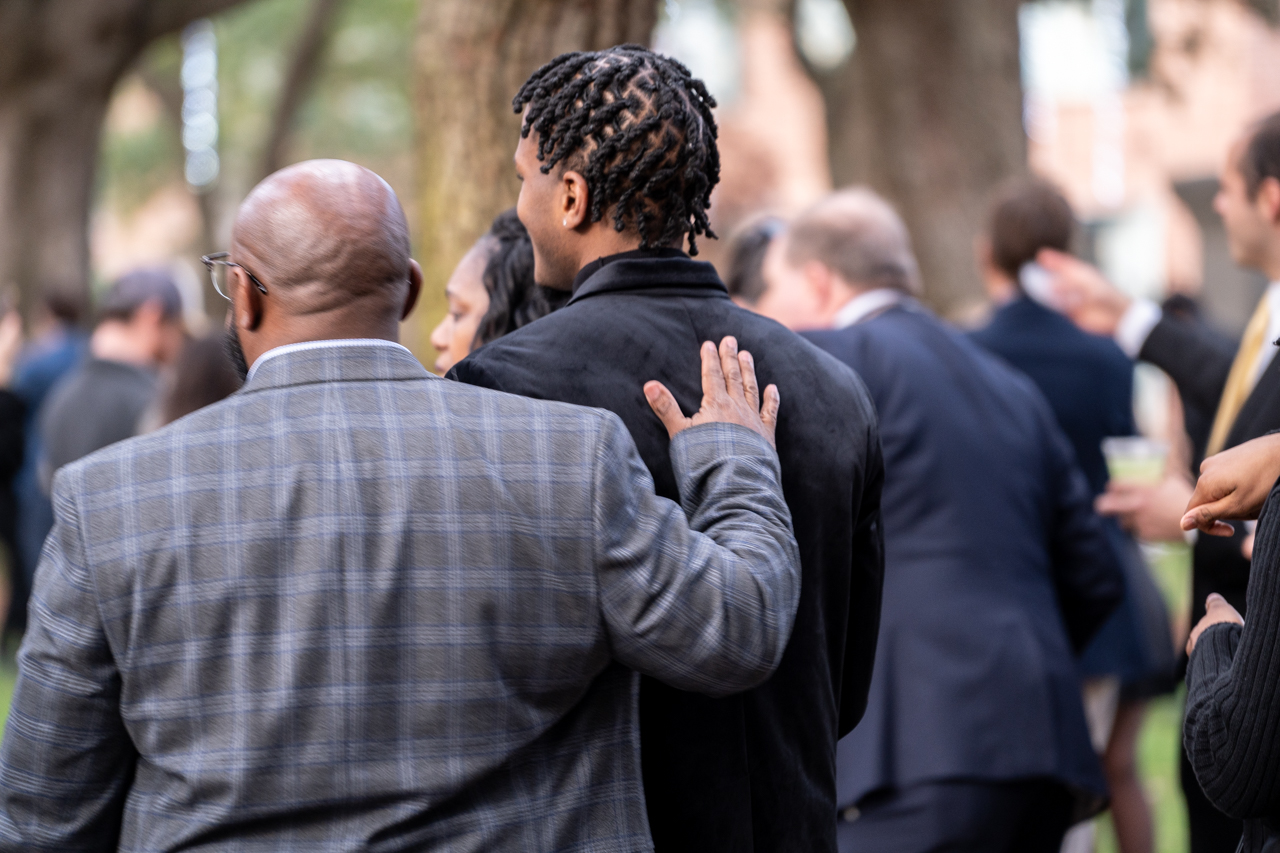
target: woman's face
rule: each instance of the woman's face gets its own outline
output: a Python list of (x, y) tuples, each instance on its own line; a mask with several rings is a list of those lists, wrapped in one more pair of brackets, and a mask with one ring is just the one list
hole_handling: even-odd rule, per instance
[(483, 274), (491, 249), (490, 240), (484, 237), (464, 256), (455, 269), (446, 287), (449, 312), (431, 334), (430, 342), (440, 353), (435, 363), (435, 371), (442, 375), (470, 352), (479, 324), (489, 307), (489, 297), (483, 282)]

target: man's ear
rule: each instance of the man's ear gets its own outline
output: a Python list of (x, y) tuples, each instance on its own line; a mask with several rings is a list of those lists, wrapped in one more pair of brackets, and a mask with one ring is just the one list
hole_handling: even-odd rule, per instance
[(229, 269), (231, 285), (232, 309), (236, 326), (247, 332), (254, 332), (258, 330), (263, 320), (263, 303), (262, 294), (252, 284), (243, 268), (236, 266)]
[(410, 259), (409, 264), (408, 290), (400, 318), (401, 322), (408, 318), (416, 305), (420, 295), (424, 279), (420, 265), (414, 260)]
[(993, 248), (991, 240), (987, 235), (979, 235), (974, 238), (974, 251), (977, 262), (981, 271), (987, 272), (995, 268), (993, 257)]
[(560, 189), (560, 212), (562, 220), (562, 227), (571, 230), (577, 229), (588, 221), (589, 208), (588, 187), (587, 181), (580, 173), (570, 170), (565, 170), (562, 175)]
[(831, 270), (823, 264), (815, 260), (810, 260), (804, 264), (803, 271), (804, 279), (808, 284), (818, 304), (824, 307), (828, 305), (833, 297), (834, 283)]
[(1256, 201), (1257, 206), (1262, 214), (1271, 225), (1280, 225), (1280, 180), (1274, 177), (1266, 177), (1259, 186)]

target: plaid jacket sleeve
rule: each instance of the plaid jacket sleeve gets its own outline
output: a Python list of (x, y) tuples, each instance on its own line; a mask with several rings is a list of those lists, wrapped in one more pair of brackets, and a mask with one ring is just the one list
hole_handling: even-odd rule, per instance
[(20, 673), (0, 754), (0, 851), (115, 851), (126, 796), (137, 757), (120, 715), (120, 678), (100, 622), (73, 498), (75, 487), (61, 474), (53, 487), (55, 523), (39, 562), (30, 607), (29, 627), (20, 652)]
[(614, 656), (630, 667), (678, 688), (718, 697), (751, 688), (768, 678), (781, 660), (793, 624), (800, 588), (799, 555), (782, 489), (777, 455), (763, 438), (742, 426), (710, 423), (685, 430), (674, 438), (670, 451), (684, 509), (654, 495), (651, 479), (619, 419), (608, 417), (595, 472), (596, 549), (602, 609)]

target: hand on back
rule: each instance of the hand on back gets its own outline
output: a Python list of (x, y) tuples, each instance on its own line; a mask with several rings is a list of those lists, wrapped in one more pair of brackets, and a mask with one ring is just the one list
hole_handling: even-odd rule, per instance
[(775, 385), (766, 386), (762, 405), (752, 355), (746, 351), (738, 352), (736, 338), (727, 335), (721, 342), (718, 350), (712, 341), (703, 342), (701, 349), (701, 369), (703, 392), (701, 407), (692, 417), (685, 417), (671, 392), (660, 382), (651, 380), (643, 386), (646, 398), (672, 438), (689, 427), (707, 423), (732, 423), (747, 427), (761, 435), (776, 449), (775, 434), (780, 395)]

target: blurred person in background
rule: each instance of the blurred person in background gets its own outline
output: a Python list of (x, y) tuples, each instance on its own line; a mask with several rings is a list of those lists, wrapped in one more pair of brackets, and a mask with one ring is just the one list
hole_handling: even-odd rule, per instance
[[(3, 550), (3, 575), (0, 581), (0, 613), (8, 614), (4, 631), (21, 630), (26, 624), (14, 624), (15, 608), (19, 590), (23, 588), (18, 556), (17, 535), (17, 504), (14, 488), (15, 478), (23, 462), (25, 406), (22, 399), (13, 389), (14, 370), (22, 343), (22, 320), (16, 310), (8, 309), (0, 319), (0, 546)], [(25, 599), (22, 603), (22, 615), (25, 616)]]
[(533, 273), (533, 249), (527, 232), (513, 208), (498, 214), (487, 232), (460, 261), (447, 284), (448, 313), (431, 333), (430, 342), (440, 353), (434, 365), (435, 371), (442, 375), (474, 349), (544, 316), (568, 301), (566, 293), (536, 286)]
[(751, 220), (741, 227), (729, 240), (727, 255), (727, 268), (724, 280), (727, 291), (736, 304), (744, 308), (750, 308), (756, 304), (767, 289), (763, 274), (764, 260), (772, 240), (785, 229), (785, 221), (776, 216), (766, 215)]
[(171, 370), (167, 373), (154, 406), (154, 423), (146, 426), (159, 428), (227, 397), (241, 387), (242, 382), (228, 353), (224, 334), (215, 333), (190, 340), (183, 346)]
[(50, 290), (42, 295), (29, 339), (19, 357), (14, 373), (12, 387), (25, 406), (23, 461), (13, 484), (17, 503), (17, 546), (19, 570), (14, 575), (13, 596), (5, 625), (8, 630), (19, 631), (25, 629), (27, 601), (34, 573), (44, 541), (53, 523), (53, 512), (49, 497), (39, 483), (38, 466), (42, 453), (39, 427), (39, 418), (50, 391), (62, 377), (84, 358), (87, 347), (87, 336), (80, 327), (83, 308), (81, 301), (58, 290)]
[(1103, 808), (1107, 789), (1088, 734), (1075, 659), (1122, 599), (1124, 578), (1071, 451), (1042, 395), (1028, 379), (937, 319), (914, 299), (921, 287), (906, 228), (892, 207), (868, 189), (834, 193), (800, 216), (772, 245), (764, 263), (768, 290), (756, 304), (773, 306), (806, 337), (860, 373), (877, 405), (883, 442), (885, 567), (883, 613), (866, 717), (840, 744), (837, 766), (840, 850), (888, 853), (946, 850), (992, 853), (1056, 853), (1069, 826)]
[(669, 438), (642, 388), (643, 379), (658, 379), (671, 390), (670, 409), (694, 411), (703, 383), (686, 359), (706, 341), (731, 337), (754, 356), (761, 381), (798, 389), (782, 406), (777, 437), (784, 489), (800, 549), (802, 580), (795, 625), (782, 661), (770, 680), (740, 694), (713, 698), (642, 677), (639, 694), (641, 759), (649, 824), (658, 853), (799, 850), (816, 853), (836, 850), (834, 761), (837, 739), (861, 718), (874, 654), (883, 567), (879, 501), (882, 467), (875, 416), (865, 389), (852, 372), (782, 327), (734, 305), (714, 268), (691, 257), (708, 228), (707, 207), (720, 174), (713, 98), (681, 63), (632, 44), (598, 52), (564, 54), (534, 73), (515, 98), (525, 120), (514, 158), (522, 183), (517, 209), (531, 236), (538, 284), (573, 293), (566, 307), (478, 349), (451, 369), (449, 378), (510, 393), (607, 409), (622, 417), (661, 495), (681, 498), (669, 458)]
[[(1234, 351), (1202, 325), (1165, 312), (1149, 300), (1131, 298), (1105, 280), (1095, 268), (1060, 252), (1042, 251), (1039, 261), (1054, 274), (1054, 302), (1084, 329), (1112, 336), (1127, 354), (1158, 366), (1174, 380), (1185, 407), (1194, 407), (1212, 424), (1204, 454), (1209, 456), (1280, 428), (1280, 367), (1274, 342), (1280, 338), (1280, 116), (1278, 112), (1250, 126), (1229, 148), (1214, 206), (1223, 220), (1234, 262), (1265, 274), (1271, 282), (1250, 319), (1239, 345)], [(1216, 592), (1245, 616), (1252, 541), (1244, 524), (1229, 537), (1199, 536), (1193, 545), (1192, 624), (1204, 617), (1206, 596)], [(1177, 541), (1182, 535), (1180, 520), (1193, 486), (1181, 472), (1174, 472), (1159, 487), (1111, 487), (1098, 501), (1099, 510), (1116, 514), (1140, 539)], [(1242, 827), (1206, 801), (1184, 753), (1181, 778), (1188, 805), (1192, 853), (1235, 853)]]
[(112, 285), (98, 306), (98, 320), (88, 343), (89, 357), (63, 377), (52, 390), (40, 418), (42, 449), (40, 476), (46, 493), (55, 470), (96, 450), (140, 433), (142, 416), (155, 399), (159, 386), (158, 369), (174, 362), (185, 341), (181, 296), (167, 270), (139, 270), (123, 276)]
[[(1076, 220), (1068, 201), (1056, 187), (1041, 179), (1018, 179), (1003, 187), (994, 200), (986, 234), (979, 241), (979, 260), (988, 294), (997, 307), (989, 326), (972, 334), (974, 340), (1028, 376), (1044, 395), (1074, 452), (1094, 499), (1105, 490), (1109, 478), (1101, 447), (1105, 437), (1135, 435), (1132, 400), (1133, 363), (1111, 339), (1084, 333), (1064, 316), (1043, 304), (1048, 276), (1034, 261), (1041, 249), (1069, 252)], [(1095, 747), (1103, 754), (1115, 829), (1121, 853), (1152, 853), (1153, 843), (1150, 808), (1137, 773), (1136, 750), (1148, 698), (1172, 688), (1175, 659), (1168, 617), (1158, 590), (1134, 541), (1110, 518), (1103, 526), (1126, 573), (1126, 598), (1084, 652), (1079, 667), (1085, 678), (1085, 705)]]

